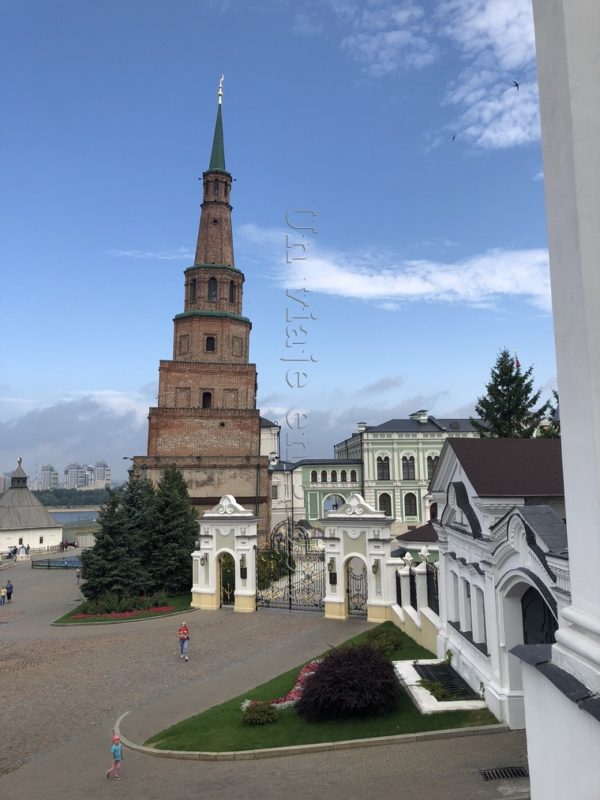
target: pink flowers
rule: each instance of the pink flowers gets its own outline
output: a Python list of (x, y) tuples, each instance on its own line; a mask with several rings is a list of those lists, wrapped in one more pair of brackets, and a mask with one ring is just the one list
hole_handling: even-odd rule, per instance
[(147, 609), (118, 612), (112, 612), (104, 614), (90, 614), (80, 613), (72, 615), (71, 619), (102, 619), (106, 618), (119, 619), (128, 619), (138, 617), (150, 613), (168, 613), (176, 610), (174, 606), (168, 605), (166, 606), (158, 606)]
[[(321, 662), (318, 658), (303, 666), (298, 675), (294, 686), (291, 691), (284, 696), (269, 702), (278, 709), (283, 709), (293, 706), (299, 699), (310, 676), (316, 672)], [(257, 701), (246, 699), (241, 703), (241, 710), (243, 711)]]

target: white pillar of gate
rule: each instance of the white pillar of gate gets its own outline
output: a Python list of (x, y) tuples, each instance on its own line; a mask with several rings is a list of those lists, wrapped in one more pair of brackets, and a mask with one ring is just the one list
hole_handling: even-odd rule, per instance
[(359, 494), (352, 494), (344, 505), (337, 509), (327, 512), (320, 523), (324, 530), (325, 557), (327, 570), (327, 589), (325, 599), (325, 617), (331, 619), (346, 619), (349, 615), (348, 568), (351, 561), (356, 559), (366, 566), (367, 597), (365, 601), (368, 621), (381, 622), (388, 618), (388, 609), (395, 601), (395, 585), (394, 570), (386, 567), (391, 555), (390, 527), (394, 519), (368, 505)]
[(256, 611), (256, 560), (257, 526), (258, 518), (238, 504), (232, 495), (225, 495), (213, 509), (204, 513), (199, 522), (200, 532), (194, 553), (192, 553), (193, 565), (192, 607), (207, 610), (215, 610), (221, 607), (221, 593), (219, 559), (224, 553), (229, 553), (235, 560), (235, 600), (234, 611), (244, 613)]

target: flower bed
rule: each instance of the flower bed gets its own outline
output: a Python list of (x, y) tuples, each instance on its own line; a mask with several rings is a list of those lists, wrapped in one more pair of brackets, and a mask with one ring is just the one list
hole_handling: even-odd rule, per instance
[[(309, 677), (316, 672), (321, 662), (321, 659), (316, 659), (303, 666), (299, 672), (293, 689), (284, 696), (268, 702), (277, 709), (281, 709), (288, 708), (296, 704), (302, 693)], [(253, 703), (265, 701), (257, 701), (249, 699), (245, 699), (241, 705), (241, 710), (244, 711)]]
[(169, 613), (175, 611), (176, 607), (171, 604), (166, 606), (158, 606), (145, 609), (117, 612), (112, 612), (104, 614), (90, 614), (80, 613), (72, 615), (71, 620), (82, 619), (88, 620), (110, 618), (113, 619), (128, 619), (142, 616), (150, 613), (154, 614), (161, 613)]

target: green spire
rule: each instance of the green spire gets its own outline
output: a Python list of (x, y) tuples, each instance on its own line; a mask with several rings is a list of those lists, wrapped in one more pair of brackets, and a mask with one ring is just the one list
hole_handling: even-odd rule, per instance
[(217, 117), (215, 127), (214, 137), (209, 168), (208, 172), (226, 172), (225, 162), (223, 133), (221, 104), (219, 100)]

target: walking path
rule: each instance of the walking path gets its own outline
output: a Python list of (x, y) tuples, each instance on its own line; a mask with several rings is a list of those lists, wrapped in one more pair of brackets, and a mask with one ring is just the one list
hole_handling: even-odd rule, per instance
[(139, 743), (158, 730), (253, 687), (321, 653), (329, 644), (338, 644), (366, 627), (364, 621), (325, 621), (320, 614), (261, 611), (252, 615), (234, 614), (229, 608), (216, 612), (193, 611), (186, 616), (191, 632), (190, 662), (178, 659), (177, 629), (180, 618), (172, 617), (124, 624), (83, 627), (50, 627), (50, 623), (82, 600), (72, 571), (31, 570), (27, 561), (1, 573), (15, 583), (14, 604), (0, 607), (0, 671), (3, 687), (2, 716), (5, 732), (0, 757), (0, 790), (9, 797), (43, 797), (47, 800), (90, 800), (110, 793), (137, 800), (167, 797), (223, 799), (250, 795), (291, 800), (321, 795), (331, 800), (359, 798), (374, 792), (394, 797), (465, 800), (524, 796), (514, 792), (525, 787), (518, 781), (483, 783), (478, 769), (525, 764), (525, 740), (522, 732), (474, 736), (253, 761), (225, 762), (170, 761), (126, 751), (121, 783), (107, 782), (104, 775), (109, 763), (110, 739), (114, 722), (124, 711), (130, 711), (121, 728), (125, 736)]

